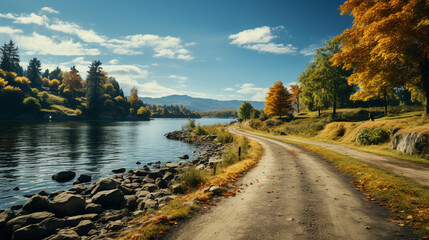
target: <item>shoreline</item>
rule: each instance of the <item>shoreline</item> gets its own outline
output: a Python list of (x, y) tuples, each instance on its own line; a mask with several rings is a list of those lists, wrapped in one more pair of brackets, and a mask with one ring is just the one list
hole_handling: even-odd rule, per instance
[[(182, 130), (165, 134), (166, 137), (197, 145), (198, 157), (176, 163), (166, 162), (161, 165), (161, 161), (149, 163), (140, 169), (126, 171), (126, 169), (120, 168), (111, 170), (118, 174), (109, 178), (101, 178), (96, 182), (92, 182), (88, 187), (88, 180), (75, 184), (71, 189), (49, 192), (43, 191), (28, 197), (32, 197), (18, 210), (0, 210), (0, 236), (5, 236), (6, 239), (26, 239), (30, 237), (40, 236), (40, 238), (54, 239), (67, 235), (73, 236), (79, 239), (85, 235), (87, 240), (117, 236), (122, 228), (129, 226), (125, 224), (134, 216), (142, 214), (151, 209), (157, 209), (176, 197), (175, 193), (180, 194), (183, 190), (177, 180), (178, 172), (185, 167), (194, 166), (201, 168), (209, 167), (211, 158), (220, 158), (223, 150), (222, 144), (217, 144), (211, 141), (217, 136), (194, 137), (192, 132)], [(178, 139), (166, 136), (175, 136), (178, 134), (184, 138)], [(76, 179), (83, 179), (82, 175), (77, 178), (73, 175), (69, 181)], [(183, 155), (182, 160), (187, 158)]]

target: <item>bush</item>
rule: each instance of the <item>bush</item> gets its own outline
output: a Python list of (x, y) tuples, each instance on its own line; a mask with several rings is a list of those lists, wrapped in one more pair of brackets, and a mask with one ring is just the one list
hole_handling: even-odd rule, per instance
[(217, 141), (224, 144), (233, 142), (233, 135), (227, 131), (223, 131), (217, 135)]
[(43, 102), (47, 102), (47, 101), (49, 97), (47, 93), (48, 92), (43, 92), (41, 98), (41, 99)]
[(183, 125), (183, 128), (188, 130), (192, 130), (196, 127), (195, 120), (190, 118), (189, 117), (188, 122), (184, 127)]
[(137, 115), (138, 117), (143, 118), (145, 119), (150, 117), (150, 111), (145, 107), (140, 107), (137, 111)]
[(360, 129), (357, 135), (356, 140), (359, 144), (364, 145), (374, 145), (388, 141), (390, 137), (389, 133), (385, 130), (381, 128), (376, 128), (372, 129), (366, 128), (362, 128), (364, 129)]
[(41, 107), (41, 106), (39, 102), (36, 98), (32, 97), (28, 97), (23, 100), (23, 102), (24, 106), (27, 111), (36, 112), (40, 111)]
[(191, 189), (199, 187), (202, 184), (206, 181), (206, 178), (202, 171), (197, 170), (195, 167), (188, 167), (180, 172), (179, 175), (179, 181), (183, 189)]
[(32, 90), (32, 95), (33, 97), (37, 97), (39, 92), (39, 90), (35, 88), (30, 89)]
[(194, 130), (194, 133), (197, 135), (207, 135), (207, 133), (204, 129), (204, 128), (199, 125), (201, 124), (197, 124), (197, 125)]
[(80, 109), (76, 109), (75, 112), (75, 113), (77, 116), (81, 116), (82, 115), (82, 111)]
[(258, 119), (251, 119), (253, 120), (249, 120), (249, 123), (248, 121), (250, 127), (254, 129), (259, 129), (262, 125), (262, 121)]
[(222, 156), (223, 159), (222, 160), (224, 166), (228, 166), (233, 164), (239, 161), (238, 152), (238, 150), (234, 147), (230, 147), (232, 148), (227, 149)]

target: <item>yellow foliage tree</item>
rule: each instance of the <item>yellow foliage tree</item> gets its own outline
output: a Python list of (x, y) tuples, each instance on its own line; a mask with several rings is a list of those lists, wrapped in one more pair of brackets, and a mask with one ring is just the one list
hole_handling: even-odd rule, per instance
[(354, 18), (352, 28), (345, 30), (339, 37), (343, 46), (342, 52), (335, 54), (331, 61), (338, 66), (344, 64), (344, 68), (353, 69), (353, 73), (348, 80), (350, 84), (358, 84), (360, 90), (351, 96), (351, 100), (368, 100), (395, 87), (404, 86), (410, 90), (423, 91), (426, 99), (426, 113), (429, 113), (429, 106), (428, 102), (429, 96), (429, 0), (411, 0), (407, 1), (399, 0), (370, 1), (364, 0), (347, 0), (341, 7), (341, 14), (351, 14)]
[(133, 87), (130, 92), (130, 98), (129, 96), (128, 101), (131, 107), (135, 109), (139, 109), (143, 104), (142, 100), (139, 99), (138, 94), (138, 90), (134, 87)]
[(293, 104), (296, 104), (296, 107), (298, 114), (300, 110), (300, 99), (301, 89), (299, 85), (297, 84), (293, 84), (295, 85), (291, 85), (290, 88), (291, 93), (293, 96)]
[(76, 68), (72, 68), (70, 71), (62, 73), (63, 78), (62, 83), (63, 84), (65, 89), (68, 89), (74, 93), (83, 90), (82, 79), (77, 69)]
[(284, 87), (282, 82), (281, 81), (277, 81), (273, 86), (269, 88), (268, 96), (264, 99), (266, 99), (264, 112), (268, 115), (275, 115), (280, 117), (284, 116), (293, 111), (292, 104), (293, 99), (292, 98), (292, 94)]

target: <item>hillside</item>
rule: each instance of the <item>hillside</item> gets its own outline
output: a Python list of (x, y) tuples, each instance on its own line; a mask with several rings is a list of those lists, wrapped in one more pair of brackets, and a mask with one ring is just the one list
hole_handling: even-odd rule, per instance
[[(227, 110), (238, 110), (243, 101), (235, 100), (223, 101), (211, 99), (198, 98), (194, 98), (186, 95), (171, 95), (165, 97), (157, 98), (143, 97), (139, 98), (146, 104), (172, 105), (181, 105), (193, 111), (204, 111)], [(257, 101), (250, 101), (253, 107), (257, 109), (264, 109), (264, 103)]]

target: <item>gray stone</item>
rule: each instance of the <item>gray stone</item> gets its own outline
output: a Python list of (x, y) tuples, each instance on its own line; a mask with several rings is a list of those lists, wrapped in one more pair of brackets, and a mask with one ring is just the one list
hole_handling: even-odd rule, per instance
[(49, 196), (49, 193), (44, 190), (43, 190), (38, 193), (38, 194), (42, 196)]
[(174, 174), (168, 171), (164, 173), (166, 174), (163, 175), (163, 179), (166, 181), (170, 181), (174, 178)]
[(105, 214), (100, 218), (100, 222), (107, 222), (119, 220), (127, 216), (130, 216), (130, 213), (128, 209), (123, 209), (119, 210), (109, 210), (102, 214)]
[(184, 192), (183, 187), (182, 188), (181, 184), (174, 184), (170, 186), (172, 193), (176, 194), (180, 194)]
[(94, 188), (91, 193), (94, 195), (95, 194), (101, 191), (103, 191), (115, 189), (118, 187), (118, 183), (115, 181), (111, 179), (107, 178), (100, 178), (100, 180), (95, 184)]
[(418, 154), (423, 152), (428, 149), (429, 144), (428, 139), (425, 135), (420, 134), (418, 133), (413, 132), (409, 133), (404, 133), (395, 135), (392, 140), (390, 144), (390, 147), (394, 150), (398, 150), (404, 152), (408, 154)]
[(218, 186), (211, 186), (209, 189), (209, 191), (213, 193), (213, 195), (220, 195), (222, 193), (222, 189)]
[(16, 216), (14, 212), (12, 211), (6, 210), (8, 211), (5, 211), (1, 213), (0, 214), (0, 229), (4, 227), (8, 221), (12, 219)]
[(77, 240), (81, 239), (78, 234), (74, 230), (70, 229), (61, 229), (57, 234), (46, 239), (47, 240)]
[(184, 155), (179, 157), (181, 159), (189, 159), (189, 156), (188, 155)]
[(158, 207), (158, 202), (156, 200), (148, 199), (144, 201), (145, 204), (144, 205), (146, 209), (157, 209)]
[(46, 230), (47, 234), (49, 235), (55, 232), (57, 228), (58, 229), (61, 228), (65, 225), (65, 221), (66, 220), (53, 217), (49, 217), (51, 218), (48, 218), (39, 223), (39, 224), (42, 228)]
[(124, 168), (115, 168), (117, 169), (113, 169), (112, 172), (115, 173), (122, 173), (126, 171), (126, 169)]
[(124, 200), (124, 195), (121, 191), (117, 189), (112, 189), (114, 190), (101, 191), (96, 194), (92, 197), (92, 201), (95, 203), (101, 204), (103, 208), (114, 208), (119, 207)]
[(106, 227), (108, 230), (113, 231), (117, 231), (121, 230), (124, 226), (124, 224), (119, 220), (115, 221), (113, 221), (107, 224)]
[(35, 212), (47, 211), (49, 208), (49, 201), (47, 197), (36, 194), (37, 195), (32, 196), (23, 206), (23, 210), (30, 213)]
[(81, 174), (74, 182), (73, 184), (79, 184), (89, 182), (93, 179), (92, 178), (90, 175)]
[(56, 215), (63, 216), (71, 216), (81, 214), (85, 209), (86, 204), (85, 200), (82, 196), (71, 194), (65, 192), (60, 194), (54, 198), (52, 202), (50, 204), (50, 210), (56, 214)]
[(205, 165), (203, 164), (199, 164), (196, 168), (196, 170), (203, 170), (205, 167)]
[(36, 224), (43, 221), (43, 220), (47, 218), (54, 217), (53, 213), (48, 212), (44, 211), (46, 212), (38, 212), (26, 215), (23, 215), (12, 219), (7, 222), (7, 226), (14, 231), (24, 226), (32, 224)]
[(102, 206), (100, 204), (90, 203), (86, 205), (85, 212), (90, 213), (101, 213), (102, 211)]
[(150, 195), (150, 192), (145, 190), (141, 191), (140, 191), (136, 193), (136, 196), (139, 198), (143, 198), (147, 196), (149, 193)]
[(82, 220), (75, 228), (76, 233), (81, 236), (87, 235), (88, 232), (93, 229), (96, 229), (96, 226), (89, 220)]
[(85, 187), (81, 184), (77, 184), (75, 185), (67, 191), (69, 192), (77, 194), (81, 194), (85, 189), (86, 191), (86, 187)]
[(162, 177), (162, 173), (158, 171), (154, 171), (156, 172), (149, 172), (147, 176), (150, 178), (155, 179), (159, 178), (157, 177)]
[(14, 240), (36, 240), (41, 239), (47, 236), (47, 231), (39, 225), (37, 224), (32, 224), (18, 229), (15, 231), (14, 232), (12, 238)]
[(158, 178), (155, 183), (156, 187), (159, 188), (168, 188), (168, 184), (164, 179), (160, 178)]
[(147, 183), (143, 185), (142, 188), (142, 189), (150, 192), (155, 191), (157, 187), (156, 186), (155, 184), (151, 183)]
[(137, 199), (135, 195), (126, 195), (125, 198), (127, 210), (128, 208), (130, 211), (134, 210), (137, 206)]
[(100, 215), (98, 214), (83, 214), (85, 215), (81, 215), (70, 217), (69, 216), (66, 220), (65, 225), (72, 227), (76, 226), (77, 225), (82, 221), (85, 220), (89, 220), (94, 221), (99, 219), (100, 217)]
[(66, 182), (71, 180), (76, 176), (75, 172), (71, 171), (62, 171), (57, 173), (52, 176), (52, 179), (58, 182)]

